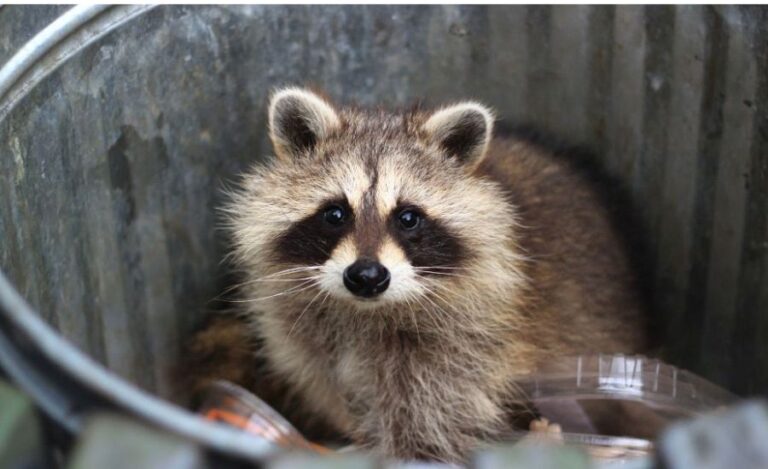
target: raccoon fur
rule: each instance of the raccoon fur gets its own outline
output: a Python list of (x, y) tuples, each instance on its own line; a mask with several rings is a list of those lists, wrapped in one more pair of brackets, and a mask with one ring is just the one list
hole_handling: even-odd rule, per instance
[(472, 450), (498, 438), (512, 426), (514, 405), (526, 399), (515, 388), (516, 377), (555, 357), (593, 352), (639, 352), (645, 347), (645, 319), (638, 282), (625, 246), (595, 188), (567, 159), (523, 139), (493, 137), (494, 113), (477, 102), (462, 102), (429, 112), (418, 110), (402, 113), (338, 106), (312, 91), (288, 87), (273, 94), (269, 107), (269, 130), (276, 157), (249, 170), (225, 209), (232, 242), (232, 258), (245, 277), (239, 289), (238, 315), (218, 318), (192, 341), (190, 356), (199, 363), (186, 369), (196, 389), (211, 379), (226, 378), (247, 386), (289, 416), (309, 415), (358, 444), (390, 458), (464, 461)]

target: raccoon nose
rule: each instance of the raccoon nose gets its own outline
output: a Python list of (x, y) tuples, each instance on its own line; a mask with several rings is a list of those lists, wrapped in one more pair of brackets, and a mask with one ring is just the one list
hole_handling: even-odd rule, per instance
[(376, 261), (365, 259), (359, 259), (345, 269), (343, 276), (344, 283), (347, 289), (355, 295), (366, 298), (370, 298), (380, 294), (388, 288), (390, 281), (390, 273), (383, 265)]

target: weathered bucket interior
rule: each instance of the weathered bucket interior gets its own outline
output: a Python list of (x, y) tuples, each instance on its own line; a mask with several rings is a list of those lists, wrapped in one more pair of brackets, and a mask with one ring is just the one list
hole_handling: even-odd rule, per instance
[(24, 297), (67, 339), (120, 375), (150, 391), (170, 398), (168, 371), (187, 336), (197, 326), (224, 285), (223, 237), (216, 227), (221, 184), (270, 152), (265, 132), (265, 105), (270, 90), (279, 85), (313, 83), (340, 101), (409, 105), (419, 98), (430, 104), (473, 97), (494, 106), (503, 121), (530, 121), (575, 143), (589, 145), (611, 173), (626, 184), (647, 230), (655, 310), (666, 336), (665, 357), (746, 395), (768, 391), (768, 19), (767, 10), (732, 7), (368, 6), (364, 7), (298, 6), (202, 7), (162, 6), (144, 12), (82, 49), (36, 85), (0, 121), (0, 267)]

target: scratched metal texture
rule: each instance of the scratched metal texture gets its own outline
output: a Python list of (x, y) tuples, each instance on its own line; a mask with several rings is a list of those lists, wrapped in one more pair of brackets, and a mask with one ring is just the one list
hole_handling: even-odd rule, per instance
[[(647, 232), (654, 312), (665, 335), (665, 357), (744, 394), (768, 392), (768, 10), (762, 7), (700, 6), (292, 6), (204, 7), (162, 6), (140, 15), (76, 54), (35, 86), (0, 123), (0, 267), (44, 318), (71, 341), (121, 375), (147, 389), (169, 395), (168, 370), (187, 335), (199, 322), (224, 284), (223, 237), (216, 229), (221, 184), (270, 152), (265, 133), (265, 103), (270, 89), (285, 84), (314, 83), (338, 100), (406, 106), (421, 98), (429, 104), (474, 97), (495, 107), (503, 122), (527, 121), (593, 150), (607, 169), (626, 185)], [(53, 17), (50, 7), (3, 7), (0, 11), (0, 61)]]
[(59, 15), (68, 10), (72, 6), (62, 5), (42, 5), (33, 7), (17, 5), (0, 5), (0, 67), (8, 60), (18, 48), (31, 38), (41, 29), (56, 19)]

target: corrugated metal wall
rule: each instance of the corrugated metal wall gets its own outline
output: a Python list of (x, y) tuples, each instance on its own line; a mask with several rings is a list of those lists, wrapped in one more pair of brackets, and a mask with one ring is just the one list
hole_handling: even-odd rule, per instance
[[(221, 247), (213, 230), (217, 183), (269, 151), (264, 132), (264, 103), (271, 87), (287, 83), (315, 83), (339, 99), (400, 105), (424, 97), (430, 104), (472, 96), (493, 105), (504, 119), (531, 121), (601, 154), (607, 168), (627, 183), (648, 229), (656, 311), (667, 333), (666, 352), (674, 362), (700, 372), (743, 393), (768, 392), (768, 10), (761, 7), (644, 6), (254, 7), (159, 7), (135, 19), (82, 51), (35, 87), (0, 124), (0, 266), (51, 323), (112, 368), (148, 388), (166, 389), (164, 370), (178, 350), (179, 340), (192, 328), (219, 287)], [(16, 16), (29, 16), (32, 7), (4, 7), (0, 12), (0, 44), (17, 44), (8, 38), (19, 33), (8, 28)]]

